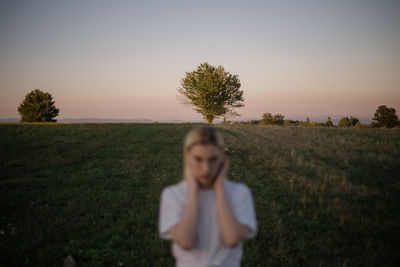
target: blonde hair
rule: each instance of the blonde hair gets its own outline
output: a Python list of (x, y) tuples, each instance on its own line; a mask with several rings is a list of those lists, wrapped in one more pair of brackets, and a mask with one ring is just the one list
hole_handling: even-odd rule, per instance
[(223, 154), (225, 150), (224, 147), (224, 141), (221, 135), (216, 129), (216, 128), (208, 126), (201, 126), (193, 129), (188, 132), (186, 136), (184, 141), (183, 152), (187, 151), (192, 147), (197, 144), (201, 144), (205, 145), (208, 144), (212, 144), (216, 146), (220, 149)]

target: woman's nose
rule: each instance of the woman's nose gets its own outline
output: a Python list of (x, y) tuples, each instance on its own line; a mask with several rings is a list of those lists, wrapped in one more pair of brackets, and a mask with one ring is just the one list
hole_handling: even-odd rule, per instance
[(210, 164), (208, 163), (204, 163), (203, 168), (203, 170), (205, 174), (209, 174), (210, 170)]

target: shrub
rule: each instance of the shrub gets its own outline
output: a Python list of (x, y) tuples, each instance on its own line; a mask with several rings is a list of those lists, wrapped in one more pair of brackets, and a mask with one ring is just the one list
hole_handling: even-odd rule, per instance
[(331, 127), (333, 127), (333, 124), (331, 120), (331, 117), (328, 117), (328, 119), (326, 123), (326, 126)]
[(359, 124), (359, 119), (355, 117), (350, 116), (349, 123), (350, 121), (350, 126), (355, 126), (358, 122)]
[(261, 124), (268, 125), (283, 125), (284, 123), (284, 116), (281, 114), (280, 113), (273, 115), (270, 113), (265, 113), (264, 115), (263, 113), (262, 119), (260, 122)]
[(250, 120), (250, 124), (253, 125), (255, 125), (260, 124), (261, 120)]
[(345, 128), (347, 128), (351, 126), (350, 121), (348, 117), (342, 117), (339, 122), (338, 125), (338, 127)]

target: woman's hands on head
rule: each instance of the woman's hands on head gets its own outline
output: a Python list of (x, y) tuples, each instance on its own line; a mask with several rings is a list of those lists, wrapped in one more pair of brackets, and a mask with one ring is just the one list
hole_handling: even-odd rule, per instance
[(227, 174), (229, 166), (229, 160), (227, 156), (223, 154), (219, 154), (214, 147), (210, 146), (193, 147), (192, 149), (198, 149), (191, 153), (187, 152), (185, 153), (184, 162), (184, 179), (188, 184), (190, 188), (199, 189), (214, 189), (219, 186), (224, 184), (224, 182), (227, 178)]
[(184, 180), (188, 183), (189, 187), (195, 189), (196, 191), (199, 187), (199, 185), (195, 177), (194, 176), (192, 171), (188, 163), (185, 160), (184, 173)]
[(226, 181), (227, 174), (229, 167), (229, 158), (225, 156), (223, 162), (222, 160), (221, 165), (214, 182), (213, 185), (214, 190), (217, 187), (223, 186), (223, 183), (225, 179)]

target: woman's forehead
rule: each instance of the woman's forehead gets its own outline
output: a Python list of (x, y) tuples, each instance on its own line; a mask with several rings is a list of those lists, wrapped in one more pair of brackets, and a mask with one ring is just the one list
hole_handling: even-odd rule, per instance
[(212, 144), (195, 144), (190, 150), (190, 151), (192, 155), (201, 156), (216, 156), (220, 155), (221, 151), (220, 150), (218, 147)]

